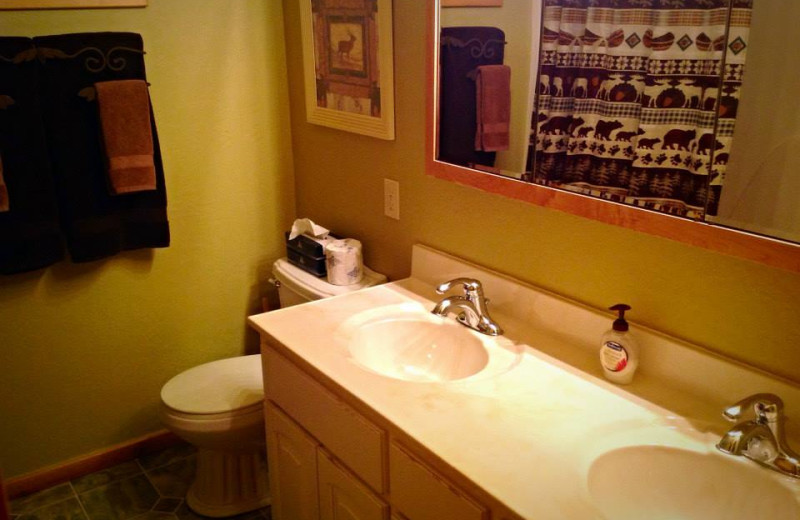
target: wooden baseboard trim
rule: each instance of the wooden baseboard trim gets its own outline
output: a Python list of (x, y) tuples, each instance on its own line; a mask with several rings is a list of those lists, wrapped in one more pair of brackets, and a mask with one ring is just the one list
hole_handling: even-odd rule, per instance
[(137, 458), (178, 444), (182, 442), (175, 434), (167, 430), (162, 430), (106, 448), (102, 449), (29, 473), (6, 480), (5, 485), (9, 498), (13, 498), (49, 488), (57, 484)]

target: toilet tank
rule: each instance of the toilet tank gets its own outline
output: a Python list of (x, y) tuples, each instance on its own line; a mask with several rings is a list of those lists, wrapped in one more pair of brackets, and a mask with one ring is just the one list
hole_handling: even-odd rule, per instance
[(375, 272), (364, 266), (364, 275), (360, 283), (344, 286), (339, 286), (328, 283), (325, 277), (318, 277), (293, 265), (284, 257), (274, 262), (272, 271), (278, 290), (281, 308), (287, 307), (357, 290), (384, 283), (388, 280), (385, 275)]

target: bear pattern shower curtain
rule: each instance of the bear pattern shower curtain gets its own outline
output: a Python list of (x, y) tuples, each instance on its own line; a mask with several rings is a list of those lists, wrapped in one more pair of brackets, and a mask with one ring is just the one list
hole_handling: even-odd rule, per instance
[(702, 219), (706, 212), (715, 214), (732, 139), (748, 39), (752, 0), (545, 0), (543, 4), (539, 83), (532, 127), (533, 182), (690, 218)]

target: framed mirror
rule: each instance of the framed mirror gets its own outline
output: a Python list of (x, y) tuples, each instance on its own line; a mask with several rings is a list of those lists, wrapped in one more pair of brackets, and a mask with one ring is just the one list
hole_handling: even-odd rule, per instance
[[(800, 271), (800, 247), (796, 242), (800, 237), (800, 212), (800, 185), (796, 191), (787, 191), (787, 186), (800, 184), (796, 157), (800, 157), (800, 105), (791, 101), (792, 89), (780, 86), (798, 84), (800, 67), (786, 67), (797, 60), (796, 44), (777, 43), (780, 33), (773, 24), (794, 19), (784, 5), (755, 0), (747, 53), (747, 66), (732, 144), (715, 159), (728, 169), (717, 215), (708, 217), (702, 204), (697, 213), (678, 215), (658, 212), (602, 197), (587, 196), (551, 183), (533, 183), (537, 166), (534, 153), (529, 154), (525, 143), (535, 142), (542, 119), (536, 104), (542, 96), (541, 52), (547, 44), (559, 41), (546, 31), (552, 20), (542, 23), (542, 0), (507, 1), (501, 8), (443, 8), (438, 0), (429, 0), (428, 82), (426, 171), (434, 176), (528, 202), (793, 271)], [(492, 61), (482, 71), (499, 64), (511, 69), (508, 145), (489, 161), (454, 159), (447, 141), (447, 117), (457, 110), (446, 105), (453, 102), (442, 89), (453, 82), (442, 69), (450, 67), (458, 47), (473, 39), (457, 30), (466, 27), (489, 27), (503, 31), (484, 40), (503, 40), (494, 56), (482, 56)], [(645, 135), (658, 153), (649, 160), (684, 161), (690, 156), (707, 160), (701, 166), (708, 179), (715, 165), (713, 155), (721, 141), (702, 136), (719, 127), (720, 122), (704, 120), (707, 130), (679, 126), (665, 130), (659, 137)], [(736, 31), (726, 26), (712, 38), (702, 30), (658, 41), (662, 34), (621, 29), (620, 34), (600, 35), (606, 44), (635, 48), (635, 43), (705, 49), (736, 48)], [(561, 88), (579, 96), (586, 93), (615, 103), (637, 96), (631, 76), (615, 77), (612, 72), (591, 84), (592, 78), (586, 74), (576, 74), (569, 83), (549, 80), (546, 84), (551, 94)], [(700, 109), (703, 97), (690, 96), (698, 87), (723, 97), (725, 86), (722, 80), (715, 91), (710, 83), (700, 85), (675, 77), (668, 86), (663, 79), (649, 80), (651, 88), (662, 88), (652, 105), (678, 103), (678, 96), (669, 88), (689, 86), (680, 104), (671, 108)], [(599, 141), (608, 141), (607, 149), (635, 139), (651, 129), (647, 127), (633, 129), (629, 120), (602, 119)], [(571, 120), (562, 130), (552, 123), (556, 136), (567, 134), (575, 141), (597, 134), (597, 122), (575, 126)], [(678, 131), (665, 140), (670, 129), (680, 130), (687, 143), (677, 142)], [(721, 104), (710, 101), (708, 107), (718, 114)], [(574, 36), (592, 36), (590, 27)], [(485, 47), (469, 53), (481, 56), (489, 47)], [(764, 117), (766, 109), (775, 110), (772, 116)], [(644, 107), (654, 98), (651, 90)], [(474, 88), (460, 104), (474, 95)], [(761, 222), (752, 216), (762, 212)], [(787, 8), (800, 12), (800, 5)], [(674, 96), (667, 101), (663, 93)], [(758, 147), (751, 146), (760, 139)]]

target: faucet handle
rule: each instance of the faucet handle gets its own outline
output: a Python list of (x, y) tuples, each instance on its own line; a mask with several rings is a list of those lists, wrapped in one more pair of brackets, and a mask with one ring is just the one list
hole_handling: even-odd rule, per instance
[(772, 423), (776, 422), (783, 412), (783, 401), (779, 396), (769, 393), (760, 393), (746, 397), (723, 411), (723, 417), (730, 421), (736, 421), (740, 419), (746, 408), (752, 406), (757, 419), (761, 422), (768, 422)]
[(461, 285), (468, 296), (475, 295), (482, 296), (482, 285), (480, 281), (471, 278), (459, 277), (440, 284), (436, 289), (437, 294), (443, 294), (448, 291), (454, 286)]

